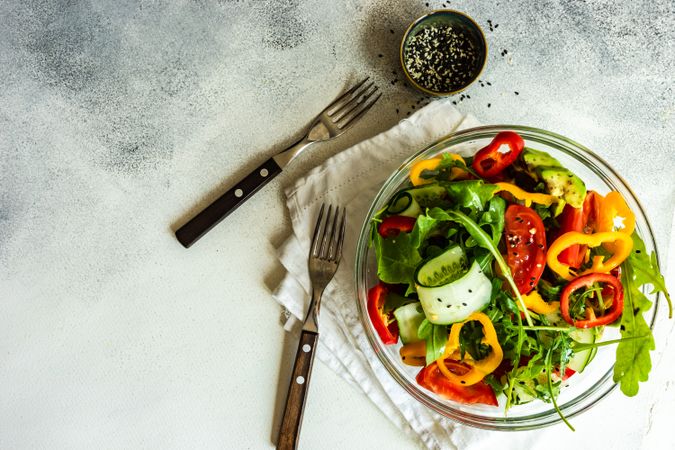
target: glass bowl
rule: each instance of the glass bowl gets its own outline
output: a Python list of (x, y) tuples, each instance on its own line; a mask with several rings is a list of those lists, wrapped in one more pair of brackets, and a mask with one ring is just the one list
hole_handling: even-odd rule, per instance
[[(449, 418), (474, 427), (496, 430), (519, 430), (536, 429), (562, 421), (551, 404), (536, 400), (530, 403), (511, 407), (505, 416), (503, 407), (506, 399), (500, 398), (500, 408), (483, 405), (466, 405), (447, 400), (416, 384), (415, 377), (421, 368), (404, 365), (399, 356), (400, 343), (393, 345), (383, 345), (369, 319), (367, 311), (367, 290), (378, 282), (374, 250), (369, 247), (370, 219), (381, 209), (396, 192), (409, 184), (408, 175), (411, 166), (420, 160), (429, 158), (445, 152), (454, 152), (468, 157), (486, 145), (501, 131), (512, 130), (520, 134), (528, 147), (547, 152), (585, 181), (587, 187), (604, 195), (612, 189), (621, 193), (636, 216), (636, 229), (644, 241), (648, 252), (657, 251), (652, 230), (640, 203), (623, 178), (604, 161), (590, 150), (571, 140), (555, 133), (523, 126), (499, 125), (475, 128), (456, 133), (420, 151), (403, 163), (386, 181), (374, 199), (361, 230), (356, 253), (355, 275), (358, 306), (361, 320), (373, 349), (382, 363), (394, 379), (414, 398), (431, 409)], [(612, 379), (616, 346), (599, 347), (595, 358), (582, 373), (576, 374), (567, 381), (568, 387), (562, 388), (557, 404), (568, 419), (585, 411), (612, 392), (616, 385)], [(655, 303), (646, 318), (652, 329), (655, 321), (659, 296), (643, 292)], [(619, 338), (619, 331), (614, 327), (606, 327), (602, 340)]]

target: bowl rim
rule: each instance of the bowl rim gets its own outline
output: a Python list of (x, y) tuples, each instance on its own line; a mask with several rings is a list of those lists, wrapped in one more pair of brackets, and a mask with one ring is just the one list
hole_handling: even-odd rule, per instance
[[(487, 39), (483, 30), (474, 19), (464, 12), (452, 9), (437, 9), (421, 16), (410, 23), (402, 37), (399, 49), (399, 60), (405, 76), (414, 88), (426, 94), (438, 97), (442, 97), (454, 95), (465, 90), (479, 79), (485, 68), (487, 62), (489, 51)], [(473, 79), (465, 86), (453, 91), (433, 91), (422, 86), (412, 79), (404, 61), (404, 48), (412, 30), (418, 25), (434, 16), (447, 15), (452, 15), (454, 14), (467, 19), (475, 27), (479, 34), (483, 44), (484, 49), (481, 66)]]
[[(537, 429), (553, 425), (562, 421), (554, 409), (514, 419), (506, 416), (498, 418), (487, 418), (481, 415), (453, 409), (407, 381), (403, 377), (378, 347), (382, 345), (369, 327), (368, 316), (362, 304), (359, 282), (365, 267), (361, 268), (362, 248), (367, 250), (371, 216), (376, 212), (375, 207), (395, 177), (414, 160), (422, 154), (435, 147), (457, 145), (471, 140), (466, 136), (478, 139), (491, 136), (484, 136), (507, 130), (515, 131), (532, 141), (545, 144), (574, 158), (586, 165), (608, 185), (620, 184), (630, 195), (644, 221), (644, 229), (637, 227), (642, 238), (650, 244), (656, 256), (658, 264), (662, 267), (662, 260), (658, 250), (652, 226), (642, 204), (626, 180), (610, 165), (593, 151), (571, 139), (551, 131), (520, 125), (504, 125), (500, 124), (475, 127), (451, 133), (424, 147), (407, 158), (383, 183), (371, 204), (362, 224), (356, 250), (356, 258), (354, 267), (355, 299), (361, 322), (370, 345), (380, 361), (397, 383), (415, 399), (435, 412), (446, 417), (477, 428), (504, 431), (516, 431)], [(616, 389), (618, 385), (612, 379), (614, 364), (608, 370), (589, 390), (560, 406), (568, 420), (588, 410)], [(649, 325), (653, 331), (658, 315), (659, 304), (663, 296), (658, 292), (653, 298), (652, 316)], [(585, 405), (578, 405), (590, 396), (599, 393), (593, 402)], [(596, 162), (605, 167), (598, 169)], [(603, 392), (601, 389), (611, 383)], [(572, 148), (562, 148), (561, 144)]]

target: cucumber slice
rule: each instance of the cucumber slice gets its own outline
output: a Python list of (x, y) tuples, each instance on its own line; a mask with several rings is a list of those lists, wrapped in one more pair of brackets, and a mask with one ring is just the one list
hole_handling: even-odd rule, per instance
[[(581, 373), (594, 357), (597, 351), (597, 347), (592, 348), (573, 353), (567, 365), (569, 367), (579, 373)], [(588, 344), (595, 343), (599, 333), (594, 327), (589, 329), (578, 329), (570, 332), (570, 337), (575, 341), (584, 344)]]
[(422, 340), (418, 335), (418, 329), (421, 323), (425, 318), (424, 312), (419, 302), (415, 302), (397, 308), (393, 313), (398, 325), (399, 335), (403, 344), (417, 342)]
[(416, 269), (415, 280), (418, 285), (426, 287), (433, 287), (445, 285), (461, 277), (466, 272), (467, 264), (467, 259), (462, 249), (458, 245), (454, 245), (439, 255), (423, 263)]
[(432, 287), (417, 285), (417, 292), (424, 311), (427, 318), (431, 323), (440, 325), (449, 324), (465, 320), (472, 313), (482, 309), (489, 303), (492, 289), (491, 281), (485, 276), (478, 263), (474, 261), (469, 271), (460, 278), (444, 285)]
[(388, 206), (387, 211), (390, 214), (405, 216), (414, 218), (420, 215), (422, 211), (419, 204), (409, 192), (403, 191), (397, 194)]

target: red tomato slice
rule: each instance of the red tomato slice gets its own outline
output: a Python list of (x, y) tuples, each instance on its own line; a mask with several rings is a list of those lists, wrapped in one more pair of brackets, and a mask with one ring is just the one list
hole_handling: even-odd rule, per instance
[(383, 344), (388, 345), (397, 343), (399, 332), (397, 323), (393, 318), (393, 314), (388, 314), (384, 312), (384, 306), (388, 289), (386, 284), (380, 282), (368, 291), (368, 303), (367, 308), (370, 319)]
[(476, 173), (484, 178), (490, 178), (494, 177), (500, 173), (517, 159), (524, 147), (524, 140), (517, 133), (510, 131), (505, 131), (497, 134), (494, 138), (491, 143), (477, 152), (473, 159), (472, 166)]
[[(421, 386), (434, 392), (444, 398), (464, 404), (484, 404), (494, 406), (499, 406), (493, 390), (488, 384), (483, 381), (470, 386), (462, 386), (453, 383), (445, 377), (438, 367), (437, 362), (434, 362), (420, 371), (416, 378), (417, 383)], [(446, 359), (445, 364), (453, 373), (462, 374), (470, 369), (458, 361)]]
[(402, 232), (408, 233), (413, 230), (416, 220), (415, 218), (405, 216), (396, 215), (385, 218), (378, 227), (378, 232), (382, 237), (389, 238), (397, 236)]
[(543, 222), (537, 213), (531, 208), (515, 204), (511, 204), (507, 209), (505, 215), (505, 231), (507, 246), (507, 261), (516, 285), (521, 294), (526, 294), (536, 286), (545, 268), (546, 252), (546, 237)]

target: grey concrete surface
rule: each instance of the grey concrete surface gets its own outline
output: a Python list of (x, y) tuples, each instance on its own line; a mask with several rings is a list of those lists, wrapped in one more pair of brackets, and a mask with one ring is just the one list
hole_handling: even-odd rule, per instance
[[(264, 286), (280, 276), (272, 250), (290, 231), (280, 188), (341, 149), (388, 128), (428, 100), (403, 85), (397, 58), (398, 42), (408, 22), (427, 11), (445, 5), (471, 14), (486, 31), (491, 54), (480, 84), (471, 87), (457, 107), (487, 123), (527, 124), (564, 134), (596, 151), (625, 177), (647, 207), (661, 251), (667, 246), (675, 196), (674, 106), (673, 93), (675, 18), (673, 1), (451, 1), (317, 0), (123, 1), (97, 0), (47, 1), (1, 1), (0, 7), (0, 399), (0, 446), (5, 448), (184, 447), (258, 448), (270, 446), (293, 343), (278, 325), (279, 310)], [(171, 230), (272, 153), (290, 143), (317, 112), (345, 86), (365, 74), (375, 77), (385, 94), (373, 113), (350, 133), (307, 154), (190, 251), (180, 248)], [(418, 445), (394, 429), (377, 410), (321, 366), (314, 380), (303, 436), (307, 448), (375, 448)]]

